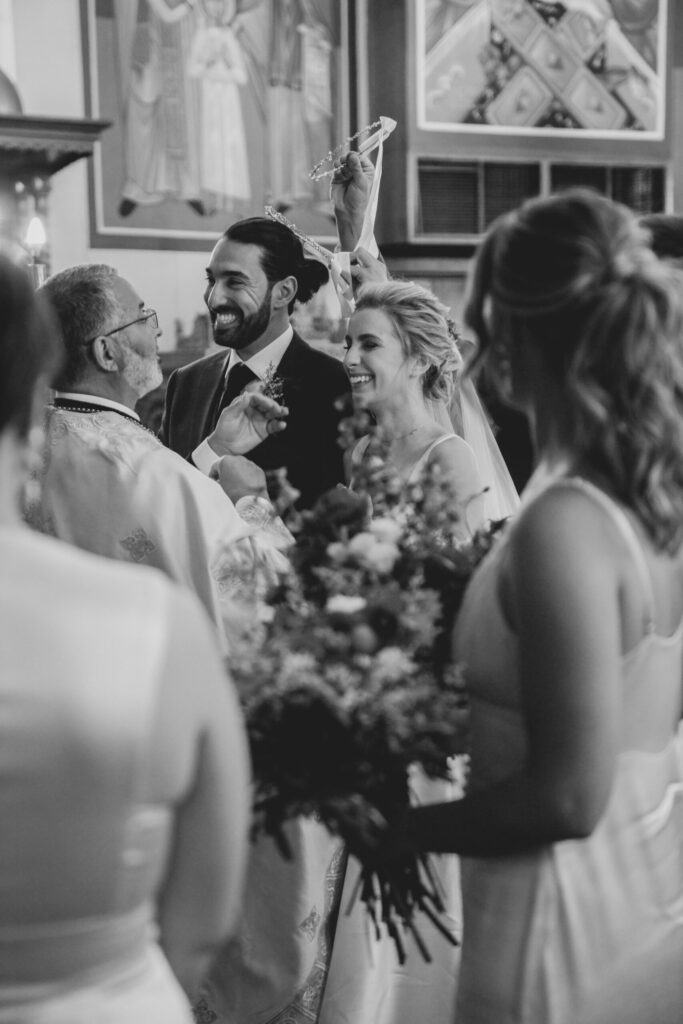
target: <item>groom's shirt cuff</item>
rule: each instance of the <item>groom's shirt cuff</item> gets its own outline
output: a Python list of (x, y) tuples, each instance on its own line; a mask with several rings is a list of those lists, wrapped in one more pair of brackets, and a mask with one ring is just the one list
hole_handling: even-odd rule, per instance
[(218, 461), (219, 457), (211, 447), (205, 438), (194, 450), (191, 455), (191, 460), (195, 466), (203, 473), (208, 476), (214, 464)]

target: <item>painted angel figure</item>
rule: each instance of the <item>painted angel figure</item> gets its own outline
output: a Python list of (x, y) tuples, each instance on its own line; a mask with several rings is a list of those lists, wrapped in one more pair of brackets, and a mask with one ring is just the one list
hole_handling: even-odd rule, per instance
[(200, 82), (200, 134), (199, 175), (202, 192), (214, 209), (233, 210), (237, 204), (249, 203), (251, 191), (242, 103), (241, 89), (247, 82), (247, 71), (241, 47), (233, 27), (239, 9), (236, 0), (201, 0), (202, 20), (194, 36), (187, 67), (188, 76)]

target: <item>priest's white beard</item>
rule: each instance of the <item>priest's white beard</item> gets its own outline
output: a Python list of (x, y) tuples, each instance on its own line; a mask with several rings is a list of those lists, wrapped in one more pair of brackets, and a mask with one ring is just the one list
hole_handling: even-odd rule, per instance
[(123, 380), (136, 394), (140, 398), (157, 388), (164, 380), (157, 356), (143, 356), (130, 350), (127, 354), (126, 364), (122, 373)]

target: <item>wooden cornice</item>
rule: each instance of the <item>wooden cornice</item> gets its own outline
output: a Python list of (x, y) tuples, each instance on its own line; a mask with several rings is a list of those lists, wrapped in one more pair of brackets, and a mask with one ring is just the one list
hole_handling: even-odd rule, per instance
[(62, 118), (13, 115), (0, 115), (0, 176), (18, 178), (30, 175), (48, 177), (70, 164), (92, 154), (95, 143), (106, 128), (110, 125), (109, 121), (84, 118)]

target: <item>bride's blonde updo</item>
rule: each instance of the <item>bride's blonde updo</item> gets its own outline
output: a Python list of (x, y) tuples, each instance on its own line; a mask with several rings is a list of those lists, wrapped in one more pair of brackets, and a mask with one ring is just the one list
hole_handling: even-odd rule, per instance
[(464, 318), (479, 340), (476, 362), (491, 361), (494, 368), (522, 343), (534, 346), (565, 391), (571, 422), (571, 440), (575, 461), (584, 461), (613, 486), (616, 494), (637, 513), (656, 546), (673, 551), (683, 542), (683, 276), (658, 260), (648, 245), (648, 236), (628, 209), (590, 191), (573, 190), (550, 198), (533, 200), (494, 222), (476, 256)]
[(361, 289), (356, 300), (356, 310), (373, 309), (383, 312), (391, 321), (407, 357), (416, 357), (425, 367), (421, 378), (424, 396), (429, 400), (450, 402), (455, 388), (456, 377), (464, 362), (457, 346), (457, 335), (451, 322), (448, 318), (448, 309), (428, 290), (412, 282), (390, 281), (382, 284), (368, 284)]

